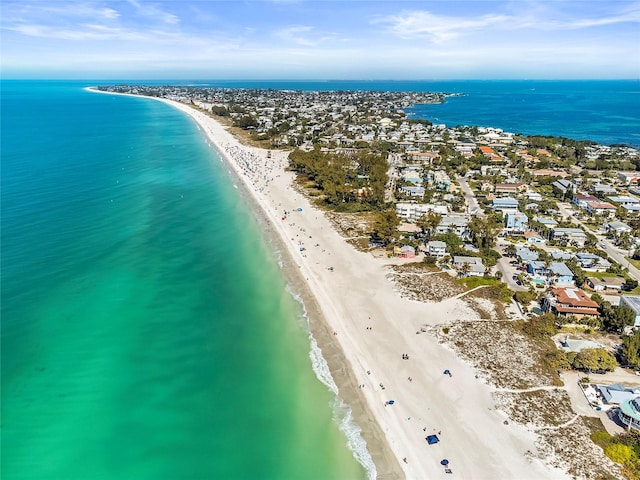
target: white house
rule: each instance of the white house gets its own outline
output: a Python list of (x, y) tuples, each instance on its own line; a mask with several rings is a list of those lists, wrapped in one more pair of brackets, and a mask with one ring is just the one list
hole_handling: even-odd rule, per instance
[(484, 266), (480, 257), (454, 256), (453, 259), (453, 264), (456, 269), (460, 271), (466, 263), (469, 267), (468, 272), (466, 272), (465, 276), (483, 276), (487, 268)]
[(414, 222), (424, 215), (426, 215), (430, 212), (434, 212), (445, 216), (448, 212), (447, 206), (443, 205), (439, 205), (415, 203), (405, 203), (401, 202), (401, 203), (396, 204), (396, 215), (401, 218), (407, 219)]
[(426, 245), (428, 255), (438, 257), (443, 257), (446, 253), (446, 243), (441, 241), (429, 241)]

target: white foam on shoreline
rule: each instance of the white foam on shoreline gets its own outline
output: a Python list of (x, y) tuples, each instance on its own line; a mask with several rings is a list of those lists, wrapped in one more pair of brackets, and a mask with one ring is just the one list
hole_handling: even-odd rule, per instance
[(339, 390), (332, 376), (327, 362), (315, 338), (310, 331), (308, 315), (302, 297), (294, 291), (288, 283), (285, 290), (300, 304), (303, 311), (301, 320), (308, 333), (310, 348), (309, 355), (315, 375), (334, 395), (332, 403), (333, 419), (347, 439), (347, 445), (354, 457), (365, 469), (369, 480), (375, 480), (377, 476), (377, 470), (366, 443), (361, 434), (362, 430), (353, 419), (352, 409), (339, 398)]

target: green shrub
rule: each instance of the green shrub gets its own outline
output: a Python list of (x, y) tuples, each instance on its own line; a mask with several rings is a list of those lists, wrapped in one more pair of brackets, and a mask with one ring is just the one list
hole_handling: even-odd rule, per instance
[(623, 464), (627, 464), (631, 462), (634, 458), (634, 453), (632, 448), (626, 445), (617, 443), (613, 443), (604, 448), (604, 452), (607, 457), (613, 461), (617, 463)]
[(608, 432), (604, 431), (598, 431), (600, 432), (595, 432), (590, 435), (591, 440), (597, 445), (604, 449), (611, 444), (613, 438)]

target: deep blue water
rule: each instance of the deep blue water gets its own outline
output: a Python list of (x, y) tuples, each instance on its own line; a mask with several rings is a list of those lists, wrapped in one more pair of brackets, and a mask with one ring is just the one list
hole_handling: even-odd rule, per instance
[(463, 125), (501, 128), (506, 131), (528, 135), (541, 135), (562, 136), (579, 140), (587, 139), (603, 144), (628, 144), (640, 149), (640, 80), (582, 80), (544, 81), (540, 80), (448, 81), (290, 81), (284, 80), (272, 81), (211, 81), (139, 82), (143, 83), (190, 85), (196, 87), (261, 88), (313, 90), (350, 90), (427, 91), (464, 94), (464, 96), (448, 98), (443, 105), (418, 105), (408, 111), (417, 118), (427, 119), (435, 123), (443, 123), (450, 127)]

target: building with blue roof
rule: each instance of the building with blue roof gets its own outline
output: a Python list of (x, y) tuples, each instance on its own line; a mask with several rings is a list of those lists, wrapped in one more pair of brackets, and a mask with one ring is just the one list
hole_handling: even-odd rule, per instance
[(552, 262), (549, 267), (550, 276), (554, 276), (554, 283), (559, 286), (573, 285), (574, 281), (573, 277), (573, 273), (565, 263), (561, 262)]

